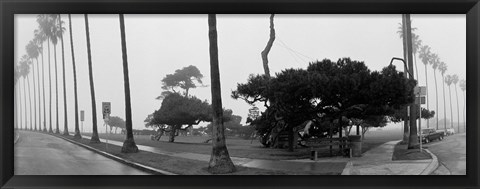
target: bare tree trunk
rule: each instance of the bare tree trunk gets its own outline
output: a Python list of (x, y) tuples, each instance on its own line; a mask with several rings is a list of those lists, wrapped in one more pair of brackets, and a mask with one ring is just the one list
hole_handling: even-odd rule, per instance
[(270, 35), (269, 39), (265, 48), (261, 53), (262, 60), (265, 73), (269, 78), (270, 76), (270, 72), (268, 64), (268, 55), (270, 51), (272, 46), (275, 39), (274, 19), (274, 14), (271, 14), (270, 19)]
[(445, 78), (443, 73), (442, 72), (443, 88), (443, 92), (444, 108), (444, 129), (446, 133), (447, 129), (447, 125), (446, 127), (447, 123), (446, 110), (446, 104), (445, 89)]
[(218, 53), (217, 35), (216, 22), (216, 14), (208, 14), (209, 38), (210, 65), (211, 73), (211, 89), (212, 99), (213, 119), (212, 126), (213, 124), (212, 139), (212, 151), (208, 169), (209, 172), (215, 174), (221, 174), (234, 172), (236, 169), (229, 155), (226, 145), (224, 131), (222, 101), (221, 97), (220, 78), (219, 68)]
[(91, 92), (92, 112), (92, 136), (90, 142), (91, 143), (100, 143), (100, 142), (97, 129), (97, 125), (96, 106), (95, 92), (94, 88), (93, 73), (92, 62), (91, 55), (90, 38), (88, 20), (88, 15), (86, 14), (84, 15), (85, 19), (86, 32), (87, 46), (88, 64), (89, 72), (90, 88)]
[(62, 60), (62, 64), (63, 82), (63, 90), (64, 108), (64, 128), (63, 135), (69, 136), (68, 127), (68, 119), (67, 106), (66, 87), (65, 68), (65, 62), (64, 43), (63, 36), (62, 23), (61, 16), (59, 13), (59, 25), (61, 29), (62, 33), (60, 36), (61, 42)]
[(34, 105), (33, 112), (34, 116), (34, 120), (32, 122), (34, 121), (34, 128), (33, 128), (36, 132), (37, 128), (37, 120), (36, 103), (36, 95), (35, 78), (35, 65), (33, 63), (33, 59), (31, 59), (32, 63), (32, 67), (33, 79), (32, 77), (33, 83), (33, 88), (34, 94), (33, 92)]
[(75, 131), (74, 138), (77, 139), (81, 139), (82, 137), (80, 133), (79, 123), (78, 112), (78, 105), (77, 86), (76, 71), (75, 58), (74, 47), (73, 43), (72, 24), (71, 15), (69, 14), (68, 13), (69, 23), (70, 41), (71, 53), (73, 69), (74, 89), (74, 99), (75, 113), (74, 111), (75, 117)]
[(451, 96), (451, 86), (449, 83), (448, 87), (449, 91), (449, 96), (450, 108), (451, 112), (450, 110), (451, 116), (451, 122), (450, 120), (451, 124), (450, 123), (452, 129), (453, 127), (454, 129), (453, 122), (454, 122), (453, 117), (453, 110)]
[[(405, 115), (403, 119), (404, 121), (403, 140), (404, 143), (407, 143), (409, 139), (409, 127), (408, 112), (409, 106), (406, 106), (404, 110), (405, 111)], [(407, 59), (407, 50), (408, 52), (407, 45), (407, 40), (406, 35), (407, 37), (406, 28), (406, 20), (405, 16), (402, 15), (402, 20), (403, 42), (403, 54), (405, 62)], [(408, 67), (405, 64), (404, 69), (404, 77), (407, 78), (409, 77), (409, 74), (407, 74), (409, 71)]]
[(54, 44), (54, 52), (55, 68), (55, 82), (56, 100), (56, 129), (55, 133), (58, 134), (60, 134), (59, 128), (58, 107), (58, 78), (57, 69), (57, 65), (56, 44)]
[[(44, 125), (43, 130), (45, 132), (47, 132), (46, 125), (46, 111), (45, 94), (45, 67), (44, 62), (43, 53), (41, 53), (42, 59), (42, 79), (43, 97), (43, 127)], [(41, 43), (41, 49), (43, 49), (43, 43)]]
[(49, 78), (49, 111), (49, 133), (53, 133), (52, 126), (52, 93), (51, 75), (51, 68), (50, 49), (50, 45), (49, 38), (47, 38), (48, 54), (48, 60), (49, 64), (48, 68)]
[(457, 125), (458, 130), (460, 133), (460, 120), (459, 111), (458, 96), (457, 90), (457, 86), (455, 83), (455, 92), (456, 96), (457, 108), (457, 122), (458, 120)]
[(24, 129), (27, 130), (28, 130), (28, 126), (27, 115), (28, 114), (27, 109), (28, 111), (27, 106), (27, 96), (26, 83), (26, 79), (25, 76), (23, 80), (24, 96), (23, 94), (24, 98), (24, 122), (25, 120)]
[[(426, 81), (426, 101), (427, 109), (430, 110), (429, 108), (429, 104), (428, 100), (429, 102), (428, 89), (428, 82), (427, 77), (428, 79), (427, 74), (427, 64), (425, 64), (425, 71), (426, 77), (425, 75)], [(427, 128), (429, 128), (429, 117), (427, 120)]]
[(436, 71), (434, 68), (434, 78), (435, 82), (436, 96), (436, 128), (438, 131), (439, 127), (439, 125), (438, 121), (439, 123), (438, 114), (438, 91), (437, 80), (436, 75)]
[(125, 126), (127, 131), (126, 140), (125, 140), (122, 148), (122, 152), (125, 153), (134, 153), (138, 152), (138, 148), (135, 143), (133, 135), (132, 122), (131, 102), (130, 93), (129, 77), (128, 66), (127, 50), (126, 45), (126, 39), (124, 19), (124, 15), (120, 13), (119, 17), (120, 21), (121, 40), (122, 48), (122, 52), (124, 79), (125, 106), (126, 118), (126, 124)]
[(33, 126), (32, 121), (33, 123), (32, 115), (33, 111), (32, 110), (31, 93), (30, 88), (30, 83), (29, 76), (28, 73), (26, 78), (27, 80), (28, 88), (29, 104), (30, 110), (29, 114), (30, 118), (30, 130), (33, 130)]
[[(417, 132), (416, 119), (413, 118), (415, 118), (417, 113), (417, 110), (413, 104), (410, 107), (410, 128), (408, 148), (409, 149), (415, 148), (418, 144), (418, 136)], [(407, 37), (407, 50), (408, 48), (407, 54), (408, 60), (409, 72), (412, 73), (414, 72), (413, 68), (412, 45), (412, 36), (411, 29), (410, 14), (406, 14), (405, 16), (406, 22), (406, 28), (407, 34), (406, 39)]]

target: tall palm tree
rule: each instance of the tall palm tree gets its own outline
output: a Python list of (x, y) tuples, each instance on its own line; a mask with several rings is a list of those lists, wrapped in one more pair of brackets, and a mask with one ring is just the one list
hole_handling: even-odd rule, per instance
[(466, 117), (465, 119), (466, 115), (465, 113), (466, 105), (466, 99), (465, 95), (466, 87), (466, 82), (465, 80), (461, 80), (459, 85), (463, 93), (464, 104), (463, 113), (464, 127), (464, 131), (466, 131), (466, 119), (465, 121)]
[(64, 110), (64, 128), (63, 135), (69, 136), (68, 127), (68, 118), (67, 105), (66, 86), (65, 67), (65, 61), (64, 44), (63, 35), (65, 28), (61, 25), (64, 23), (61, 18), (61, 16), (62, 15), (58, 14), (58, 21), (59, 29), (58, 37), (59, 37), (61, 41), (62, 60), (62, 64), (63, 82), (63, 90)]
[(49, 91), (50, 89), (49, 98), (49, 133), (53, 133), (52, 127), (51, 102), (51, 91), (52, 87), (51, 82), (51, 74), (50, 47), (50, 40), (53, 35), (52, 29), (53, 27), (53, 23), (52, 18), (48, 15), (40, 14), (42, 15), (37, 16), (37, 21), (40, 25), (39, 24), (40, 29), (45, 36), (46, 38), (48, 54), (48, 59), (49, 67), (48, 65), (49, 85)]
[[(39, 29), (34, 31), (35, 36), (34, 39), (37, 45), (41, 45), (39, 47), (39, 52), (41, 56), (42, 62), (42, 78), (43, 104), (43, 122), (41, 122), (41, 125), (43, 125), (43, 131), (45, 132), (47, 131), (46, 126), (46, 113), (45, 94), (45, 72), (44, 65), (43, 46), (43, 42), (46, 41), (46, 36), (42, 29), (41, 28)], [(44, 23), (43, 18), (40, 14), (38, 17), (37, 15), (37, 22), (41, 25)]]
[(450, 106), (451, 118), (450, 116), (451, 120), (451, 128), (453, 128), (453, 121), (454, 123), (453, 116), (453, 111), (451, 99), (451, 87), (450, 87), (453, 81), (453, 79), (451, 75), (447, 75), (445, 79), (445, 81), (448, 87), (449, 91), (449, 96)]
[(216, 22), (216, 14), (208, 14), (209, 38), (210, 65), (211, 73), (211, 91), (212, 97), (213, 119), (212, 142), (213, 146), (211, 156), (209, 163), (208, 171), (215, 174), (229, 173), (235, 171), (235, 167), (233, 163), (230, 158), (226, 145), (224, 131), (225, 130), (223, 122), (223, 112), (221, 96), (219, 69), (217, 37)]
[(30, 71), (29, 69), (30, 69), (28, 61), (28, 59), (24, 54), (20, 60), (20, 76), (23, 77), (23, 94), (24, 99), (23, 103), (24, 107), (24, 112), (23, 116), (24, 120), (24, 129), (26, 130), (28, 129), (27, 112), (28, 111), (27, 106), (27, 96), (26, 83), (28, 79), (28, 75)]
[(120, 25), (121, 36), (122, 52), (123, 65), (124, 77), (125, 103), (126, 119), (126, 125), (125, 125), (127, 133), (126, 138), (126, 140), (125, 140), (121, 151), (124, 153), (134, 153), (138, 152), (138, 148), (135, 143), (133, 135), (132, 124), (131, 102), (130, 95), (129, 75), (128, 72), (128, 63), (126, 43), (125, 25), (124, 20), (124, 16), (125, 15), (121, 14), (119, 15)]
[(70, 41), (71, 47), (72, 63), (73, 67), (74, 85), (74, 96), (75, 116), (75, 131), (74, 138), (76, 139), (80, 139), (82, 138), (80, 132), (79, 126), (78, 109), (78, 104), (77, 87), (76, 68), (75, 61), (75, 57), (73, 41), (72, 27), (72, 23), (71, 16), (72, 15), (68, 14), (69, 22)]
[(23, 55), (21, 59), (23, 59), (20, 61), (23, 61), (26, 65), (28, 68), (26, 74), (25, 72), (25, 77), (28, 85), (28, 89), (29, 107), (29, 113), (28, 113), (30, 118), (29, 119), (30, 130), (33, 130), (33, 120), (32, 116), (33, 112), (32, 108), (33, 109), (31, 97), (31, 91), (29, 75), (30, 75), (30, 65), (32, 64), (31, 59), (28, 55)]
[(92, 110), (92, 131), (93, 129), (92, 136), (90, 142), (93, 143), (100, 143), (97, 128), (96, 105), (95, 93), (94, 89), (93, 74), (92, 63), (91, 54), (90, 39), (89, 28), (88, 19), (88, 15), (84, 13), (85, 21), (86, 32), (87, 48), (88, 62), (89, 72), (90, 88), (91, 92)]
[(15, 105), (14, 109), (15, 115), (15, 129), (19, 129), (21, 128), (19, 125), (21, 118), (19, 118), (19, 110), (20, 108), (18, 104), (19, 99), (18, 94), (19, 96), (19, 92), (17, 92), (18, 87), (19, 83), (19, 76), (20, 78), (19, 70), (19, 66), (16, 64), (15, 63), (14, 70), (14, 99)]
[(445, 120), (444, 124), (444, 128), (445, 132), (447, 128), (446, 126), (447, 124), (446, 120), (447, 122), (446, 111), (446, 105), (445, 88), (446, 79), (445, 81), (445, 75), (444, 75), (447, 69), (447, 67), (446, 63), (442, 62), (440, 62), (438, 68), (442, 76), (443, 82), (442, 81), (443, 85), (443, 89), (442, 92), (443, 90), (444, 112), (444, 120)]
[(17, 99), (18, 103), (17, 108), (17, 112), (16, 110), (18, 120), (17, 122), (19, 126), (18, 130), (19, 129), (22, 130), (23, 126), (23, 120), (22, 115), (23, 107), (22, 109), (21, 90), (21, 86), (20, 88), (21, 83), (20, 78), (23, 77), (22, 74), (21, 66), (18, 62), (15, 66), (15, 75), (17, 83), (16, 87), (17, 95)]
[[(406, 32), (407, 44), (407, 51), (408, 49), (407, 56), (407, 60), (410, 74), (411, 73), (413, 73), (413, 59), (415, 59), (411, 56), (413, 55), (412, 48), (412, 42), (413, 44), (410, 16), (410, 14), (404, 14), (405, 18), (406, 22), (405, 21), (406, 29), (405, 27)], [(407, 148), (410, 149), (416, 148), (418, 145), (418, 137), (416, 119), (410, 119), (409, 130), (409, 140)], [(410, 117), (415, 117), (411, 115), (416, 115), (417, 113), (417, 108), (414, 107), (416, 106), (411, 105), (410, 108)]]
[(59, 125), (58, 106), (58, 82), (57, 55), (56, 51), (57, 53), (56, 47), (58, 43), (58, 40), (60, 36), (63, 32), (61, 27), (60, 29), (57, 21), (58, 19), (58, 14), (50, 14), (51, 20), (52, 23), (50, 40), (51, 40), (54, 47), (54, 60), (55, 66), (54, 64), (55, 70), (55, 98), (56, 104), (55, 102), (56, 108), (56, 126), (55, 133), (58, 134), (60, 133), (59, 129)]
[[(427, 101), (426, 99), (427, 109), (429, 109), (429, 105), (428, 88), (428, 79), (427, 64), (428, 66), (431, 62), (431, 58), (432, 54), (428, 45), (424, 45), (426, 46), (421, 46), (420, 52), (419, 53), (419, 57), (424, 65), (425, 67), (425, 71), (426, 91), (426, 95)], [(427, 119), (427, 128), (429, 128), (429, 119)]]
[[(33, 63), (33, 59), (36, 59), (37, 61), (37, 75), (39, 74), (38, 71), (38, 59), (39, 53), (37, 44), (32, 40), (33, 41), (30, 41), (26, 47), (27, 54), (28, 56), (31, 60), (30, 60), (32, 63), (33, 83), (34, 95), (34, 115), (35, 121), (34, 128), (35, 132), (37, 130), (37, 126), (39, 122), (41, 121), (37, 122), (37, 103), (36, 99), (37, 94), (35, 84), (35, 79), (36, 81), (35, 75), (35, 71), (34, 67), (35, 67)], [(40, 97), (39, 95), (38, 98)], [(39, 111), (38, 114), (40, 113)], [(39, 117), (40, 119), (40, 114)]]
[[(431, 55), (431, 59), (430, 64), (432, 65), (434, 76), (435, 83), (436, 101), (436, 107), (435, 111), (437, 112), (436, 114), (438, 114), (438, 93), (437, 81), (436, 72), (438, 67), (440, 63), (440, 60), (437, 54), (436, 53), (432, 53)], [(438, 115), (436, 115), (436, 127), (437, 131), (439, 127), (439, 119)]]
[(458, 97), (457, 88), (457, 84), (459, 81), (458, 75), (454, 74), (452, 77), (452, 83), (454, 84), (456, 97), (457, 107), (457, 128), (459, 133), (460, 131), (460, 126), (459, 122), (460, 124), (459, 108)]

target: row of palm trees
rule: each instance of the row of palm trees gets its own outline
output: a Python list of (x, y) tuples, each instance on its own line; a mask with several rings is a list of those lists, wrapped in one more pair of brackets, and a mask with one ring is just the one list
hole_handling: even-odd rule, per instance
[[(427, 66), (430, 65), (433, 70), (435, 85), (436, 105), (435, 109), (438, 114), (438, 94), (437, 77), (436, 75), (437, 71), (441, 73), (443, 84), (443, 88), (444, 118), (445, 122), (444, 125), (444, 129), (447, 130), (447, 122), (445, 92), (445, 84), (447, 84), (449, 91), (450, 113), (450, 128), (454, 128), (453, 110), (451, 96), (451, 85), (454, 84), (455, 91), (456, 97), (458, 118), (457, 123), (458, 123), (457, 128), (458, 132), (460, 129), (460, 119), (458, 98), (457, 87), (457, 83), (463, 92), (464, 98), (463, 119), (463, 123), (466, 124), (465, 119), (465, 113), (466, 101), (465, 96), (466, 86), (466, 82), (464, 79), (460, 81), (457, 74), (449, 75), (445, 75), (447, 69), (447, 65), (445, 62), (441, 61), (437, 53), (431, 52), (431, 47), (422, 44), (422, 41), (417, 34), (413, 33), (418, 28), (411, 28), (412, 32), (412, 50), (414, 57), (415, 64), (416, 64), (417, 56), (421, 60), (425, 67), (425, 75), (426, 89), (427, 102), (426, 100), (427, 109), (429, 109), (428, 95), (428, 72)], [(403, 27), (400, 23), (398, 34), (400, 35), (400, 39), (404, 37), (403, 32)], [(439, 129), (439, 116), (437, 113), (436, 118), (436, 129)], [(429, 126), (429, 121), (427, 118), (427, 129)]]
[[(27, 55), (24, 55), (16, 67), (15, 78), (15, 85), (19, 92), (15, 91), (15, 99), (24, 104), (24, 108), (16, 105), (19, 110), (23, 109), (27, 116), (26, 94), (31, 95), (30, 91), (26, 91), (25, 81), (28, 81), (28, 89), (30, 90), (29, 80), (30, 66), (35, 67), (32, 60), (36, 60), (37, 71), (32, 69), (34, 84), (34, 111), (30, 101), (30, 130), (40, 131), (43, 124), (43, 131), (47, 133), (46, 123), (45, 85), (44, 56), (44, 44), (47, 44), (48, 61), (49, 95), (49, 133), (53, 133), (52, 126), (52, 103), (51, 99), (52, 93), (51, 74), (50, 43), (52, 43), (54, 48), (55, 77), (56, 111), (56, 126), (55, 133), (59, 135), (58, 110), (58, 87), (56, 46), (60, 38), (61, 43), (63, 78), (64, 112), (64, 135), (69, 135), (68, 129), (65, 75), (65, 60), (63, 35), (65, 30), (62, 26), (63, 22), (60, 14), (42, 14), (37, 16), (38, 28), (34, 33), (34, 38), (30, 41), (26, 47)], [(216, 22), (216, 14), (208, 14), (209, 35), (212, 96), (213, 118), (213, 127), (214, 139), (212, 143), (212, 155), (209, 163), (208, 170), (213, 173), (226, 173), (235, 171), (235, 167), (232, 162), (229, 156), (225, 141), (223, 121), (223, 110), (221, 100), (220, 81), (218, 64), (218, 52)], [(121, 38), (124, 82), (125, 96), (126, 128), (127, 134), (121, 151), (125, 153), (138, 152), (138, 149), (134, 141), (132, 129), (132, 120), (128, 66), (124, 15), (120, 13), (119, 17)], [(99, 143), (100, 141), (98, 136), (96, 111), (95, 92), (92, 68), (92, 61), (88, 15), (84, 14), (87, 48), (89, 74), (92, 108), (92, 136), (90, 140), (91, 143)], [(78, 121), (78, 104), (74, 44), (73, 40), (71, 15), (68, 14), (69, 24), (71, 54), (73, 69), (75, 108), (75, 133), (74, 138), (81, 139)], [(16, 128), (22, 129), (22, 120), (21, 113), (17, 113)], [(21, 100), (20, 77), (24, 77), (23, 88), (24, 100)], [(40, 88), (40, 64), (38, 60), (39, 55), (41, 57), (42, 67), (41, 71), (42, 75), (42, 85)], [(25, 115), (23, 129), (27, 129), (26, 125), (27, 119)], [(43, 96), (43, 105), (39, 97)], [(41, 107), (43, 107), (43, 120), (42, 115)], [(39, 94), (42, 88), (43, 95)], [(37, 103), (36, 99), (38, 99), (38, 112), (37, 109)], [(38, 82), (35, 87), (35, 80)], [(35, 72), (37, 76), (35, 79)]]

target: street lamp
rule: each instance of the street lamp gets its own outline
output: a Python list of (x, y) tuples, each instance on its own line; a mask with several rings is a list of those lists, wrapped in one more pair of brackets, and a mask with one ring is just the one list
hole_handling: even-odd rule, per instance
[[(417, 93), (418, 97), (419, 115), (419, 125), (420, 141), (419, 139), (420, 147), (420, 152), (422, 152), (422, 143), (423, 137), (422, 139), (421, 121), (421, 86), (420, 88), (418, 81), (417, 84)], [(390, 64), (391, 66), (394, 60), (398, 60), (402, 61), (405, 67), (408, 68), (408, 67), (404, 59), (399, 58), (395, 57), (394, 56), (391, 60)], [(407, 72), (411, 78), (416, 78), (412, 76), (414, 75), (408, 71)], [(416, 69), (417, 70), (416, 74), (418, 79), (418, 69)], [(414, 116), (410, 116), (411, 119)], [(405, 69), (408, 70), (410, 69)]]

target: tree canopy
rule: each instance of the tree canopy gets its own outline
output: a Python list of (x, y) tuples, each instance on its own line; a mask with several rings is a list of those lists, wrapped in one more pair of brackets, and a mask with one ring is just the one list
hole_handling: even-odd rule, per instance
[(175, 73), (166, 75), (162, 80), (162, 89), (165, 90), (162, 94), (162, 95), (156, 98), (162, 98), (166, 96), (170, 93), (173, 92), (173, 93), (177, 93), (176, 88), (180, 88), (185, 90), (185, 96), (188, 96), (189, 92), (189, 89), (198, 87), (203, 85), (202, 80), (203, 76), (197, 67), (190, 65), (190, 66), (179, 69), (176, 70)]
[[(232, 97), (236, 99), (242, 99), (251, 104), (262, 101), (267, 108), (260, 118), (259, 123), (267, 131), (275, 126), (274, 122), (284, 121), (288, 128), (293, 128), (309, 120), (316, 119), (329, 122), (342, 117), (364, 120), (386, 120), (385, 116), (393, 115), (397, 109), (414, 101), (413, 89), (416, 84), (415, 80), (405, 78), (401, 72), (397, 72), (394, 65), (387, 66), (380, 71), (370, 71), (363, 62), (351, 60), (350, 58), (343, 58), (335, 62), (327, 59), (310, 63), (307, 69), (286, 69), (269, 78), (264, 75), (251, 75), (245, 84), (237, 84), (237, 90), (232, 92)], [(371, 121), (381, 127), (380, 121)], [(329, 124), (318, 124), (324, 127)]]

